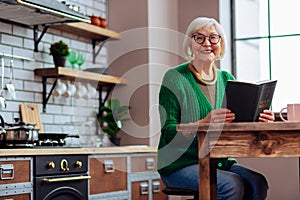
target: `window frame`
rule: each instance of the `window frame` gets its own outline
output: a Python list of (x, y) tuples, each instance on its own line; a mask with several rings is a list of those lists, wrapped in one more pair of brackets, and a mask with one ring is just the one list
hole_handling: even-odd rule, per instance
[[(289, 37), (295, 37), (295, 36), (299, 37), (300, 33), (286, 34), (276, 34), (272, 35), (271, 32), (271, 12), (270, 7), (271, 9), (270, 3), (272, 3), (271, 0), (268, 0), (267, 6), (267, 24), (267, 35), (257, 36), (241, 37), (237, 37), (236, 34), (236, 0), (230, 0), (230, 21), (231, 19), (230, 27), (231, 35), (230, 33), (231, 51), (231, 72), (233, 76), (237, 77), (237, 68), (237, 54), (238, 56), (237, 47), (237, 43), (240, 41), (244, 41), (248, 40), (249, 41), (253, 40), (253, 41), (257, 40), (258, 41), (262, 39), (267, 39), (268, 47), (267, 49), (268, 53), (269, 74), (268, 74), (270, 81), (272, 78), (272, 65), (272, 53), (272, 39), (278, 38)], [(274, 71), (277, 68), (273, 68)]]

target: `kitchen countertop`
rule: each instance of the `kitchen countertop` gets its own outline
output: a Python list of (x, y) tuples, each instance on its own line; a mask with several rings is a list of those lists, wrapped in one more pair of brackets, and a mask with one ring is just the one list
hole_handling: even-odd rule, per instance
[(57, 147), (45, 148), (47, 147), (21, 148), (10, 148), (0, 149), (0, 157), (9, 156), (24, 156), (45, 155), (53, 155), (57, 154), (61, 155), (74, 154), (87, 154), (91, 155), (96, 154), (117, 154), (138, 153), (156, 153), (157, 151), (157, 147), (152, 147), (140, 145), (136, 145), (138, 146), (132, 146), (110, 147), (84, 147), (80, 148), (74, 147), (60, 147), (62, 148)]

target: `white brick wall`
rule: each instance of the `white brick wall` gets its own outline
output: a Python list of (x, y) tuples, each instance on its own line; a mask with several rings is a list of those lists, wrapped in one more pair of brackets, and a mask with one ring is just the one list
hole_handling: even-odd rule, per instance
[[(95, 128), (95, 114), (98, 110), (98, 95), (92, 99), (82, 99), (59, 97), (51, 96), (48, 102), (46, 114), (42, 112), (42, 88), (41, 77), (34, 75), (34, 68), (41, 68), (54, 67), (52, 58), (49, 54), (49, 50), (50, 44), (59, 40), (63, 40), (69, 44), (70, 48), (83, 52), (87, 54), (87, 61), (83, 68), (94, 67), (100, 67), (106, 65), (106, 49), (104, 46), (96, 59), (96, 64), (92, 64), (92, 50), (91, 39), (76, 35), (76, 33), (71, 33), (49, 28), (39, 44), (39, 52), (34, 52), (33, 29), (5, 22), (0, 21), (0, 53), (11, 54), (37, 60), (31, 61), (14, 59), (14, 74), (15, 78), (14, 83), (16, 90), (17, 99), (13, 101), (7, 91), (4, 91), (4, 94), (7, 99), (7, 108), (0, 111), (6, 122), (12, 122), (15, 117), (19, 117), (19, 105), (22, 103), (34, 103), (39, 105), (44, 132), (66, 133), (75, 134), (80, 134), (80, 140), (76, 139), (68, 139), (69, 142), (86, 144), (90, 145), (94, 145), (97, 138)], [(107, 16), (106, 10), (107, 0), (68, 0), (66, 3), (78, 5), (83, 13), (90, 15), (94, 14), (103, 17)], [(5, 58), (5, 84), (9, 79), (9, 58)], [(48, 93), (52, 86), (50, 83), (47, 88)], [(49, 78), (48, 82), (53, 81)], [(69, 65), (67, 60), (67, 66)]]

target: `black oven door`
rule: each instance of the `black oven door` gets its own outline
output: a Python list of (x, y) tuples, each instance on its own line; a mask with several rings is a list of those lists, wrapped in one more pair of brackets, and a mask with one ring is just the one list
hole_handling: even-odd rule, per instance
[(89, 176), (85, 174), (85, 175), (72, 174), (72, 175), (50, 176), (35, 177), (35, 199), (38, 200), (87, 200), (88, 198), (88, 182)]

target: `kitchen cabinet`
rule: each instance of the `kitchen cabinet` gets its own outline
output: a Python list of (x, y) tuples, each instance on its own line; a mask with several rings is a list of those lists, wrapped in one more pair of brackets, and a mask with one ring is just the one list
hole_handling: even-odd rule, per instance
[(15, 199), (20, 200), (24, 199), (28, 200), (33, 198), (33, 176), (32, 172), (33, 162), (31, 157), (0, 157), (0, 199)]
[(157, 157), (156, 153), (145, 153), (141, 154), (130, 154), (130, 167), (131, 165), (129, 176), (131, 187), (131, 199), (148, 200), (166, 200), (169, 198), (164, 194), (162, 193), (162, 189), (164, 186), (157, 171)]
[(131, 167), (131, 173), (142, 172), (153, 172), (157, 170), (157, 165), (156, 167), (157, 160), (157, 156), (151, 154), (147, 156), (146, 154), (146, 156), (142, 154), (140, 155), (133, 155), (130, 157)]
[(166, 200), (169, 198), (161, 192), (164, 186), (156, 169), (157, 159), (156, 153), (132, 153), (130, 154), (102, 155), (93, 155), (89, 157), (90, 166), (89, 171), (91, 176), (90, 185), (90, 195), (89, 199), (102, 199), (100, 200), (109, 199), (152, 200)]
[(103, 199), (108, 198), (108, 199), (113, 197), (123, 199), (128, 199), (127, 174), (127, 157), (123, 155), (111, 156), (104, 156), (96, 155), (89, 158), (89, 170), (91, 178), (90, 181), (90, 188), (89, 192), (90, 196), (90, 199)]
[[(163, 184), (157, 171), (156, 164), (157, 166), (156, 148), (152, 147), (129, 147), (123, 146), (121, 147), (82, 148), (32, 148), (0, 149), (0, 164), (14, 164), (14, 175), (15, 179), (11, 180), (0, 180), (0, 199), (11, 199), (24, 200), (35, 199), (32, 192), (36, 186), (36, 182), (32, 180), (36, 173), (36, 168), (32, 163), (43, 166), (47, 166), (50, 171), (62, 169), (70, 168), (75, 166), (79, 167), (84, 166), (77, 162), (73, 164), (77, 159), (71, 159), (71, 157), (81, 155), (88, 155), (88, 159), (87, 175), (91, 177), (88, 181), (88, 190), (89, 200), (144, 200), (164, 200), (168, 197), (162, 193)], [(45, 157), (48, 164), (43, 164), (35, 159), (41, 156)], [(5, 172), (6, 176), (11, 176), (9, 172)], [(84, 159), (78, 159), (84, 163)], [(1, 194), (3, 190), (7, 194)], [(59, 159), (57, 161), (52, 159)]]
[[(114, 85), (118, 84), (119, 85), (124, 85), (128, 84), (126, 79), (113, 76), (91, 72), (82, 71), (78, 70), (74, 70), (69, 68), (60, 67), (56, 67), (54, 68), (43, 68), (35, 69), (34, 71), (35, 75), (41, 76), (42, 78), (43, 89), (42, 93), (43, 101), (43, 112), (46, 112), (46, 106), (49, 99), (56, 85), (58, 79), (60, 79), (73, 80), (71, 81), (77, 80), (97, 82), (98, 83), (99, 97), (99, 108), (100, 110), (102, 104), (103, 106), (109, 94)], [(47, 79), (49, 78), (55, 78), (55, 80), (49, 93), (47, 97)], [(102, 99), (102, 91), (105, 91), (103, 90), (108, 91), (106, 97)]]

